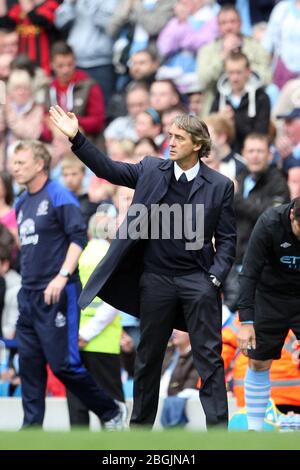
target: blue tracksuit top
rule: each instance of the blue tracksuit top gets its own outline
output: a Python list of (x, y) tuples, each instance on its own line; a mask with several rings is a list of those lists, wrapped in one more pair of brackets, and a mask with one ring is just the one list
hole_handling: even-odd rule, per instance
[[(44, 186), (37, 193), (31, 193), (24, 191), (17, 202), (16, 207), (21, 253), (20, 263), (21, 267), (22, 285), (25, 289), (38, 290), (45, 289), (47, 285), (58, 273), (64, 262), (69, 245), (72, 241), (83, 249), (87, 241), (86, 227), (82, 217), (77, 199), (65, 188), (56, 182), (48, 179)], [(78, 275), (77, 270), (72, 277), (75, 281)]]

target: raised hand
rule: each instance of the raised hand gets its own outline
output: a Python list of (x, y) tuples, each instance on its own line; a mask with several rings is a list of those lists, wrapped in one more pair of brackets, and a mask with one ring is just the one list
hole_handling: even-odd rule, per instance
[(51, 107), (49, 111), (50, 119), (53, 124), (64, 134), (71, 139), (75, 137), (79, 129), (78, 121), (74, 113), (68, 112), (67, 113), (60, 107), (57, 105)]

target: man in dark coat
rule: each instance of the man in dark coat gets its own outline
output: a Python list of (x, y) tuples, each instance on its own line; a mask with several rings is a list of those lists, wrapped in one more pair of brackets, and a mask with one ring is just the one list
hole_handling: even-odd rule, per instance
[[(119, 309), (141, 317), (141, 335), (135, 367), (134, 404), (131, 422), (135, 424), (153, 425), (156, 416), (161, 368), (166, 347), (177, 317), (184, 319), (189, 333), (195, 365), (201, 378), (200, 397), (208, 425), (226, 425), (228, 416), (223, 363), (221, 356), (221, 307), (220, 286), (224, 281), (231, 267), (235, 253), (235, 228), (233, 207), (233, 184), (229, 179), (207, 167), (200, 159), (210, 152), (211, 141), (206, 125), (196, 117), (188, 115), (177, 116), (170, 128), (170, 159), (166, 161), (148, 156), (138, 164), (129, 164), (111, 161), (79, 133), (77, 119), (73, 113), (66, 114), (58, 106), (50, 109), (51, 121), (71, 140), (73, 152), (96, 174), (115, 184), (135, 188), (133, 203), (107, 255), (91, 276), (80, 298), (80, 307), (85, 308), (98, 294), (104, 300)], [(184, 227), (184, 235), (178, 233)]]

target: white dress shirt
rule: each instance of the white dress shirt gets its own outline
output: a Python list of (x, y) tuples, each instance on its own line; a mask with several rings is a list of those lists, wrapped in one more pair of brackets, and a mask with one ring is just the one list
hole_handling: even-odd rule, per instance
[(184, 172), (186, 176), (188, 181), (192, 181), (196, 176), (200, 168), (200, 165), (199, 160), (193, 167), (188, 170), (184, 171), (181, 169), (179, 165), (175, 162), (174, 163), (174, 174), (177, 181), (178, 181), (180, 177)]

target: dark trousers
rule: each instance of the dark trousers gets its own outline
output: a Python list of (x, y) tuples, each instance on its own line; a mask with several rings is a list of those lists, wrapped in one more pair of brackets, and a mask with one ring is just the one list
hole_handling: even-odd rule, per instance
[[(80, 354), (84, 365), (100, 388), (104, 390), (113, 400), (124, 401), (123, 391), (121, 377), (121, 369), (120, 354), (113, 354), (97, 352), (83, 351)], [(79, 398), (67, 389), (67, 397), (69, 412), (71, 426), (89, 426), (89, 410)]]
[(221, 338), (222, 316), (220, 292), (211, 282), (207, 274), (203, 272), (198, 272), (189, 275), (174, 277), (149, 273), (143, 273), (140, 283), (140, 290), (141, 312), (140, 318), (141, 337), (137, 352), (134, 381), (134, 403), (131, 424), (153, 425), (156, 416), (159, 394), (161, 368), (168, 340), (171, 334), (178, 306), (182, 307), (190, 338), (194, 363), (201, 378), (200, 398), (206, 417), (207, 426), (221, 425), (226, 427), (228, 419), (227, 395), (225, 385), (223, 361), (221, 357), (222, 342)]
[(34, 425), (42, 425), (45, 411), (45, 396), (47, 376), (46, 369), (47, 362), (54, 373), (64, 384), (70, 390), (83, 401), (88, 408), (93, 411), (104, 421), (110, 420), (118, 413), (118, 407), (114, 402), (104, 391), (99, 389), (94, 381), (82, 364), (78, 349), (78, 335), (79, 313), (77, 302), (80, 286), (75, 283), (69, 283), (62, 293), (58, 303), (51, 305), (45, 305), (43, 291), (32, 291), (21, 288), (18, 297), (20, 315), (17, 324), (17, 337), (19, 352), (20, 373), (22, 388), (22, 398), (24, 413), (23, 427)]

